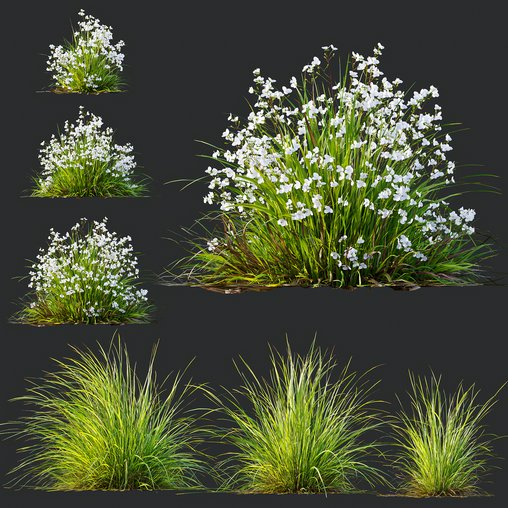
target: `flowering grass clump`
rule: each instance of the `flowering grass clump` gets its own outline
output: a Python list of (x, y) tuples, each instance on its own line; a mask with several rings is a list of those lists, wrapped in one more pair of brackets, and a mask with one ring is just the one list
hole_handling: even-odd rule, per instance
[(489, 469), (489, 460), (493, 458), (492, 440), (496, 437), (486, 434), (484, 420), (496, 402), (496, 395), (483, 403), (478, 402), (478, 392), (474, 386), (467, 388), (460, 385), (454, 394), (448, 395), (441, 387), (441, 379), (432, 375), (431, 379), (419, 378), (410, 374), (411, 389), (410, 396), (411, 410), (403, 409), (392, 424), (396, 437), (396, 456), (394, 465), (402, 481), (401, 491), (408, 495), (421, 497), (438, 496), (467, 496), (481, 493), (480, 482)]
[(132, 144), (120, 145), (116, 144), (113, 137), (113, 128), (103, 128), (103, 119), (86, 111), (80, 106), (78, 120), (74, 123), (65, 122), (63, 132), (57, 136), (53, 135), (49, 142), (42, 142), (39, 156), (42, 172), (35, 178), (32, 196), (41, 197), (137, 197), (146, 193), (146, 184), (142, 181), (135, 181), (134, 174), (136, 165)]
[(133, 251), (130, 236), (121, 237), (107, 229), (107, 218), (101, 222), (82, 220), (73, 226), (70, 231), (63, 235), (51, 229), (48, 249), (41, 248), (30, 274), (28, 302), (15, 317), (16, 321), (29, 324), (44, 325), (71, 323), (83, 323), (87, 324), (106, 323), (115, 324), (148, 322), (152, 307), (147, 298), (147, 290), (139, 288), (139, 276), (138, 261)]
[(336, 379), (332, 379), (336, 365), (333, 358), (313, 345), (306, 356), (293, 355), (289, 347), (286, 356), (271, 351), (271, 371), (268, 379), (259, 378), (244, 362), (245, 372), (238, 368), (242, 381), (241, 387), (229, 393), (224, 399), (211, 395), (231, 425), (226, 428), (217, 430), (217, 436), (231, 445), (234, 449), (218, 467), (224, 476), (223, 488), (255, 493), (305, 493), (352, 492), (362, 480), (371, 485), (384, 480), (377, 468), (369, 462), (370, 456), (378, 454), (378, 446), (372, 440), (371, 432), (377, 430), (381, 424), (380, 414), (370, 396), (374, 386), (361, 375), (349, 371), (349, 364), (345, 366)]
[(81, 19), (78, 23), (78, 29), (73, 31), (72, 41), (67, 41), (62, 45), (50, 45), (51, 52), (47, 61), (47, 71), (51, 72), (54, 82), (53, 88), (55, 92), (72, 93), (89, 93), (116, 92), (121, 91), (123, 84), (121, 76), (125, 56), (121, 50), (125, 45), (124, 41), (113, 43), (112, 27), (102, 24), (99, 19), (87, 14), (82, 10), (78, 13)]
[(263, 77), (259, 69), (254, 71), (254, 84), (250, 91), (256, 98), (246, 122), (230, 114), (231, 126), (223, 132), (226, 147), (216, 149), (212, 156), (213, 164), (206, 170), (209, 190), (203, 201), (220, 209), (212, 218), (222, 217), (219, 230), (207, 227), (206, 236), (193, 242), (193, 254), (180, 262), (180, 280), (199, 285), (246, 288), (292, 285), (328, 285), (337, 287), (374, 286), (460, 285), (479, 282), (479, 263), (492, 253), (489, 246), (477, 240), (473, 225), (476, 211), (462, 206), (452, 207), (448, 200), (460, 194), (459, 190), (449, 190), (454, 184), (455, 163), (447, 158), (452, 150), (450, 130), (442, 125), (442, 107), (430, 104), (439, 94), (434, 86), (410, 93), (402, 91), (400, 79), (389, 81), (378, 67), (383, 47), (379, 44), (368, 58), (355, 53), (342, 71), (335, 71), (333, 46), (324, 47), (323, 62), (317, 57), (303, 68), (301, 78), (292, 77), (288, 86), (276, 87), (275, 79)]
[(19, 451), (24, 457), (12, 472), (14, 479), (10, 484), (15, 487), (32, 486), (49, 490), (69, 490), (186, 489), (198, 486), (198, 475), (205, 469), (194, 447), (202, 440), (196, 418), (184, 409), (194, 389), (189, 385), (182, 386), (182, 375), (176, 375), (166, 389), (157, 379), (154, 369), (155, 348), (151, 358), (146, 376), (143, 380), (129, 359), (126, 348), (119, 344), (108, 351), (100, 348), (99, 354), (75, 349), (76, 357), (56, 362), (58, 370), (46, 374), (44, 378), (32, 381), (25, 395), (14, 399), (29, 406), (29, 413), (7, 427), (6, 435), (27, 441)]

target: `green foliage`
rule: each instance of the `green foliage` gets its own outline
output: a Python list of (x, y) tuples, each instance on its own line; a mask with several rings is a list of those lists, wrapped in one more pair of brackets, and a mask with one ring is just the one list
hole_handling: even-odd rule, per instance
[(441, 387), (441, 379), (432, 374), (430, 379), (416, 377), (410, 373), (411, 390), (410, 395), (410, 410), (403, 408), (398, 417), (392, 424), (396, 437), (396, 457), (394, 465), (402, 481), (401, 491), (407, 494), (420, 497), (435, 496), (463, 496), (481, 493), (480, 482), (489, 471), (489, 463), (493, 457), (492, 443), (495, 437), (486, 433), (484, 421), (496, 402), (497, 393), (483, 404), (478, 401), (478, 391), (473, 385), (466, 389), (461, 383), (453, 395), (448, 395)]
[(129, 359), (126, 348), (119, 341), (106, 352), (101, 346), (97, 355), (89, 350), (80, 351), (75, 348), (76, 357), (56, 362), (58, 370), (32, 382), (25, 395), (13, 400), (28, 405), (28, 414), (10, 425), (9, 435), (27, 442), (18, 450), (24, 457), (13, 471), (15, 478), (11, 486), (33, 486), (49, 490), (68, 490), (187, 489), (199, 486), (198, 477), (204, 468), (195, 448), (201, 439), (195, 416), (186, 411), (184, 407), (195, 388), (183, 383), (181, 374), (175, 375), (165, 391), (154, 370), (155, 348), (151, 357), (146, 377), (141, 379)]
[(336, 364), (332, 356), (313, 346), (306, 356), (293, 355), (288, 345), (287, 356), (271, 351), (271, 371), (268, 379), (258, 378), (244, 361), (245, 373), (237, 366), (243, 383), (240, 388), (228, 393), (224, 399), (211, 395), (231, 425), (216, 431), (217, 436), (235, 448), (218, 466), (223, 481), (222, 488), (257, 493), (302, 493), (351, 492), (358, 487), (358, 482), (365, 481), (371, 485), (384, 480), (376, 467), (369, 463), (369, 456), (379, 454), (378, 445), (372, 441), (371, 432), (378, 430), (381, 424), (380, 415), (370, 397), (373, 386), (363, 376), (349, 371), (349, 363), (340, 371), (335, 381), (333, 375)]

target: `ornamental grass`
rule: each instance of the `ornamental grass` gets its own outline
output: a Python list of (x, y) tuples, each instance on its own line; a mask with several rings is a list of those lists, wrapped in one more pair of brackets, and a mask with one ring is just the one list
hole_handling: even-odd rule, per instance
[(99, 346), (98, 352), (73, 348), (74, 357), (55, 361), (55, 369), (40, 379), (32, 380), (25, 394), (13, 400), (27, 406), (26, 414), (17, 421), (9, 423), (3, 433), (9, 437), (23, 441), (19, 451), (21, 458), (19, 465), (12, 471), (11, 487), (32, 487), (47, 490), (117, 490), (192, 489), (200, 486), (199, 477), (205, 469), (200, 453), (196, 451), (202, 439), (196, 413), (188, 411), (187, 406), (196, 388), (184, 382), (181, 373), (159, 383), (154, 367), (156, 348), (154, 348), (145, 378), (141, 377), (135, 364), (130, 361), (126, 347), (119, 342), (106, 350)]

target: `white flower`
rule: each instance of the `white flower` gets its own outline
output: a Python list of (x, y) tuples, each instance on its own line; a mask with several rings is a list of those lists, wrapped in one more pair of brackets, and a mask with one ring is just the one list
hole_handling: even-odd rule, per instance
[(312, 200), (313, 206), (315, 208), (320, 212), (323, 206), (322, 201), (322, 196), (318, 194), (312, 196)]
[(398, 202), (400, 201), (404, 201), (410, 199), (409, 193), (410, 189), (410, 188), (406, 186), (394, 186), (395, 188), (395, 192), (393, 196), (393, 200)]
[(280, 226), (285, 227), (289, 224), (288, 223), (286, 219), (279, 219), (277, 222)]
[(425, 260), (426, 262), (428, 258), (423, 253), (419, 252), (414, 252), (413, 255), (415, 258), (420, 260), (424, 262)]
[(397, 247), (407, 252), (411, 249), (412, 245), (412, 243), (408, 238), (408, 237), (404, 235), (400, 235), (400, 236), (397, 240)]
[(219, 239), (216, 237), (207, 242), (207, 249), (211, 252), (212, 252), (216, 251), (218, 246), (219, 246)]
[(316, 57), (314, 57), (311, 63), (303, 67), (302, 72), (311, 74), (315, 71), (316, 67), (319, 67), (321, 63), (320, 59)]
[(461, 207), (459, 210), (460, 216), (465, 222), (470, 222), (474, 220), (476, 214), (475, 210), (471, 209), (465, 209)]
[(358, 257), (357, 258), (358, 253), (357, 249), (353, 248), (354, 247), (350, 247), (345, 250), (345, 255), (348, 260), (353, 261), (357, 261)]

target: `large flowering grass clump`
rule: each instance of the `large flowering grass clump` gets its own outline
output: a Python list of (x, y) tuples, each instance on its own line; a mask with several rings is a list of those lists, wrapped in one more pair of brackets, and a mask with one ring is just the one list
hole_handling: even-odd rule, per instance
[(43, 170), (35, 179), (35, 187), (32, 192), (33, 197), (88, 197), (92, 196), (105, 197), (140, 196), (147, 190), (143, 181), (135, 181), (134, 174), (136, 163), (131, 144), (119, 145), (115, 143), (112, 128), (104, 128), (102, 118), (84, 110), (81, 106), (76, 123), (65, 122), (63, 132), (57, 136), (53, 135), (49, 142), (42, 142), (39, 158)]
[(81, 19), (78, 23), (78, 29), (73, 32), (72, 40), (58, 46), (50, 45), (51, 52), (47, 61), (47, 70), (52, 73), (54, 90), (58, 92), (73, 93), (95, 93), (120, 91), (123, 84), (121, 76), (125, 54), (121, 51), (125, 44), (122, 40), (113, 44), (112, 27), (102, 24), (99, 19), (85, 13), (82, 9), (79, 13)]
[(143, 322), (148, 321), (152, 307), (147, 298), (147, 290), (139, 288), (139, 276), (138, 261), (133, 251), (130, 236), (121, 237), (107, 229), (107, 219), (90, 223), (84, 218), (63, 235), (51, 229), (48, 248), (40, 251), (30, 273), (28, 302), (14, 318), (20, 322), (38, 325), (70, 323), (109, 323), (113, 324)]
[(12, 486), (32, 486), (49, 490), (68, 490), (187, 489), (199, 485), (197, 478), (204, 468), (195, 447), (201, 440), (196, 413), (192, 414), (184, 408), (195, 389), (188, 384), (183, 385), (180, 373), (165, 385), (158, 381), (154, 368), (155, 349), (145, 378), (141, 378), (135, 365), (129, 359), (126, 348), (119, 344), (108, 351), (100, 348), (99, 353), (75, 350), (75, 357), (56, 362), (57, 370), (38, 380), (33, 380), (25, 395), (14, 399), (29, 406), (29, 413), (9, 425), (3, 434), (25, 441), (19, 451), (23, 457), (13, 472)]
[(443, 125), (441, 107), (431, 104), (439, 94), (435, 86), (410, 93), (400, 90), (401, 80), (388, 80), (378, 67), (383, 47), (378, 44), (372, 56), (366, 57), (354, 53), (343, 74), (334, 75), (334, 46), (324, 47), (324, 62), (317, 58), (303, 68), (301, 79), (292, 78), (287, 86), (277, 87), (274, 79), (263, 77), (258, 69), (254, 71), (254, 86), (249, 90), (256, 98), (246, 122), (230, 115), (231, 127), (222, 134), (227, 145), (212, 153), (213, 165), (207, 169), (209, 190), (203, 201), (218, 208), (223, 224), (218, 230), (207, 227), (206, 237), (194, 242), (194, 254), (182, 262), (184, 281), (196, 284), (223, 287), (269, 287), (285, 285), (327, 285), (339, 287), (370, 285), (410, 286), (472, 283), (478, 280), (478, 263), (492, 253), (488, 246), (477, 242), (472, 224), (476, 211), (460, 206), (453, 208), (448, 199), (459, 191), (453, 190), (455, 163), (449, 159), (452, 138)]
[(453, 394), (448, 394), (441, 388), (441, 379), (433, 375), (430, 379), (420, 378), (410, 375), (411, 388), (410, 395), (410, 408), (403, 408), (397, 418), (391, 423), (396, 435), (396, 453), (395, 468), (401, 480), (401, 491), (409, 495), (422, 497), (437, 496), (464, 496), (482, 493), (481, 484), (489, 470), (489, 462), (494, 456), (492, 445), (495, 436), (486, 433), (485, 420), (496, 402), (497, 393), (485, 402), (479, 402), (478, 391), (474, 385), (467, 388), (461, 384)]
[(222, 398), (212, 395), (229, 423), (216, 434), (234, 448), (219, 466), (224, 475), (223, 488), (255, 493), (318, 493), (335, 492), (346, 493), (359, 489), (363, 481), (371, 485), (385, 482), (382, 475), (371, 459), (379, 456), (379, 449), (372, 435), (381, 427), (382, 419), (371, 394), (375, 384), (369, 382), (364, 375), (350, 371), (349, 364), (337, 371), (333, 356), (312, 345), (307, 355), (302, 356), (293, 354), (288, 346), (287, 356), (272, 351), (270, 376), (266, 379), (257, 376), (246, 363), (239, 369), (242, 385)]

